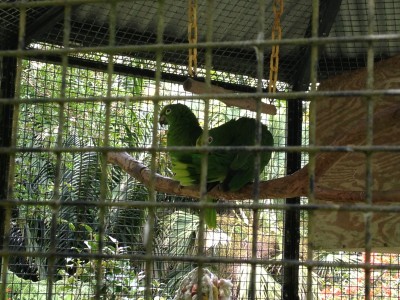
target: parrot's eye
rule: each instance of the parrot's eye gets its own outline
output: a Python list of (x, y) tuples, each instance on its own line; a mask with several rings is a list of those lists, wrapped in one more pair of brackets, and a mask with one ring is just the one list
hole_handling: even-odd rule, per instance
[(208, 139), (208, 144), (211, 144), (213, 141), (213, 137), (209, 136)]
[(166, 114), (167, 115), (171, 113), (171, 109), (169, 108), (167, 108), (165, 112)]

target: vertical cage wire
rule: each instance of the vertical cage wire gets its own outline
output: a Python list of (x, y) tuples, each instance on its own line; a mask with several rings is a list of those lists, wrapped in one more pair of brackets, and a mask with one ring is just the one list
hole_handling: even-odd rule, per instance
[[(2, 248), (5, 249), (6, 253), (7, 254), (2, 257), (1, 266), (2, 275), (6, 273), (9, 266), (10, 257), (7, 252), (10, 248), (10, 233), (12, 228), (11, 219), (13, 206), (2, 206), (2, 217), (4, 217), (1, 234)], [(8, 119), (9, 123), (5, 128), (10, 129), (5, 135), (3, 130), (3, 138), (7, 137), (12, 141), (7, 141), (3, 146), (9, 145), (11, 147), (15, 147), (16, 143), (16, 132), (18, 125), (15, 121), (19, 114), (19, 106), (14, 106), (9, 110), (3, 109), (3, 118)], [(3, 87), (4, 82), (2, 79), (2, 96), (10, 97), (13, 93), (14, 98), (18, 98), (20, 95), (20, 84), (18, 83), (21, 76), (21, 58), (14, 58), (15, 61), (11, 63), (11, 60), (7, 63), (16, 69), (8, 74), (12, 79), (8, 82), (11, 84), (13, 78), (15, 81), (15, 90), (11, 87)], [(7, 162), (3, 163), (6, 181), (3, 184), (3, 191), (2, 195), (6, 201), (11, 200), (14, 194), (13, 184), (14, 170), (14, 166), (12, 162), (7, 168), (6, 166), (9, 162), (6, 155), (2, 158)], [(17, 42), (15, 45), (18, 49), (23, 49), (23, 38), (25, 31), (26, 13), (26, 9), (21, 9), (18, 21), (19, 26)], [(3, 275), (1, 280), (2, 284), (1, 299), (5, 299), (6, 293), (4, 288), (7, 284), (7, 277)], [(4, 68), (6, 68), (7, 61), (3, 57), (2, 66), (2, 76), (4, 76)], [(10, 159), (15, 159), (15, 153), (9, 153)], [(4, 115), (7, 111), (12, 117)], [(8, 95), (3, 95), (4, 91), (8, 91)]]
[[(373, 129), (374, 99), (373, 97), (366, 97), (367, 113), (367, 122), (366, 143), (367, 147), (373, 145)], [(372, 212), (367, 212), (365, 215), (365, 261), (368, 265), (371, 261), (372, 239), (371, 231)], [(365, 180), (366, 192), (366, 198), (365, 200), (367, 204), (372, 205), (372, 188), (373, 184), (372, 169), (372, 153), (366, 153), (366, 176)], [(367, 50), (367, 70), (366, 89), (373, 89), (374, 85), (374, 54), (373, 43), (369, 43)], [(375, 22), (374, 10), (375, 12), (375, 1), (368, 1), (368, 34), (371, 35), (374, 33)], [(371, 270), (367, 265), (365, 269), (365, 299), (371, 299), (370, 290), (371, 292)]]
[[(317, 71), (319, 52), (318, 46), (314, 45), (311, 45), (310, 54), (310, 91), (316, 91), (317, 87)], [(315, 201), (315, 189), (314, 191), (315, 183), (315, 154), (310, 152), (308, 166), (309, 176), (309, 188), (308, 201), (313, 202)], [(310, 99), (309, 140), (309, 145), (312, 146), (316, 145), (316, 119), (315, 106), (314, 101), (316, 100), (312, 98)], [(311, 26), (311, 36), (315, 38), (319, 36), (320, 4), (319, 0), (315, 0), (313, 3)], [(307, 299), (309, 300), (313, 299), (313, 267), (307, 267)], [(311, 244), (307, 248), (307, 260), (313, 260), (313, 250)], [(308, 231), (311, 235), (312, 231), (309, 227)], [(309, 215), (308, 219), (310, 219)]]
[[(58, 259), (57, 254), (60, 250), (57, 244), (57, 234), (59, 230), (58, 221), (61, 203), (60, 200), (61, 178), (61, 168), (63, 157), (63, 153), (59, 152), (55, 153), (56, 157), (55, 176), (54, 182), (53, 199), (52, 198), (54, 204), (51, 208), (50, 246), (49, 248), (48, 267), (48, 284), (46, 294), (47, 292), (47, 299), (53, 299), (53, 292), (54, 278), (56, 271)], [(63, 144), (63, 140), (65, 116), (64, 114), (65, 110), (64, 104), (61, 101), (58, 106), (58, 121), (56, 147), (61, 148)], [(63, 47), (69, 48), (70, 26), (70, 21), (71, 7), (67, 5), (64, 9), (64, 20), (63, 43)], [(65, 100), (66, 96), (66, 82), (68, 59), (67, 55), (63, 55), (61, 58), (61, 75), (60, 98)]]

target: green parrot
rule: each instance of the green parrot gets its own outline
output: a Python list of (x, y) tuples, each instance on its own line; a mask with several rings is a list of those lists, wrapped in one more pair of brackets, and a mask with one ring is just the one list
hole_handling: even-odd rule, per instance
[[(160, 113), (159, 120), (160, 125), (168, 125), (167, 140), (167, 147), (176, 146), (196, 146), (196, 141), (203, 131), (198, 120), (194, 114), (186, 105), (180, 104), (172, 104), (164, 107)], [(170, 151), (169, 153), (175, 180), (179, 181), (182, 186), (187, 186), (194, 185), (199, 183), (200, 161), (196, 163), (193, 162), (194, 157), (192, 152), (188, 152)]]
[[(164, 107), (160, 113), (159, 120), (160, 125), (167, 125), (169, 126), (167, 134), (167, 147), (176, 146), (191, 146), (195, 147), (198, 138), (202, 133), (203, 131), (196, 117), (190, 109), (186, 105), (180, 104), (172, 104)], [(190, 152), (170, 151), (169, 153), (175, 180), (179, 181), (182, 186), (189, 186), (199, 184), (200, 179), (201, 159), (201, 155), (198, 153)], [(205, 211), (205, 219), (206, 225), (210, 228), (216, 228), (216, 210), (207, 208)], [(211, 197), (206, 200), (212, 201)]]
[[(226, 191), (237, 191), (248, 183), (254, 180), (255, 174), (254, 169), (255, 157), (255, 153), (251, 151), (239, 151), (233, 149), (229, 151), (221, 150), (209, 152), (208, 157), (207, 188), (208, 191), (216, 185), (221, 183), (222, 189)], [(159, 121), (161, 125), (169, 124), (167, 136), (167, 146), (201, 146), (203, 132), (196, 117), (188, 107), (182, 104), (172, 104), (164, 107), (161, 111)], [(209, 146), (250, 146), (255, 145), (255, 134), (257, 127), (257, 123), (255, 119), (243, 117), (236, 120), (232, 120), (220, 126), (210, 129), (208, 141)], [(174, 179), (178, 180), (183, 186), (195, 185), (200, 183), (201, 167), (201, 159), (202, 155), (200, 153), (171, 151), (170, 154)], [(261, 145), (266, 146), (273, 146), (273, 137), (265, 125), (261, 125), (262, 130), (261, 141)], [(215, 210), (206, 210), (206, 222), (209, 227), (216, 227), (216, 214)], [(260, 162), (260, 173), (268, 163), (271, 157), (271, 151), (266, 151), (261, 153)]]

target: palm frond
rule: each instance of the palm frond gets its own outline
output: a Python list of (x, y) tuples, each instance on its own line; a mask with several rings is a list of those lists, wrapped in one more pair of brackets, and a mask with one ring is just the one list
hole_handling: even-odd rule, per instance
[[(196, 252), (195, 239), (198, 231), (199, 221), (198, 216), (192, 214), (184, 211), (176, 211), (170, 214), (164, 215), (157, 223), (157, 236), (155, 240), (155, 251), (157, 255), (166, 255), (179, 256), (192, 255)], [(160, 261), (155, 263), (156, 265), (154, 269), (160, 273), (157, 276), (166, 280), (167, 284), (167, 288), (170, 292), (175, 290), (183, 274), (187, 273), (194, 268), (192, 263)]]
[(336, 270), (340, 264), (357, 264), (362, 262), (362, 256), (356, 253), (340, 252), (330, 252), (320, 251), (317, 255), (315, 259), (316, 260), (321, 262), (328, 263), (328, 265), (320, 266), (315, 267), (315, 271), (319, 276), (324, 277), (333, 276)]
[[(276, 281), (272, 275), (268, 273), (266, 269), (261, 265), (257, 265), (255, 271), (256, 272), (255, 283), (256, 290), (254, 292), (254, 299), (258, 299), (275, 300), (282, 299), (281, 290), (281, 285)], [(251, 265), (247, 264), (241, 264), (239, 268), (239, 272), (237, 286), (237, 299), (240, 300), (250, 299), (250, 293), (251, 269)]]
[[(124, 246), (130, 247), (130, 251), (138, 251), (143, 248), (142, 233), (144, 224), (146, 219), (147, 213), (144, 209), (129, 206), (127, 207), (119, 206), (111, 208), (108, 220), (107, 234), (112, 236), (120, 242)], [(129, 176), (124, 175), (118, 183), (114, 183), (114, 187), (111, 191), (111, 201), (116, 202), (125, 202), (146, 201), (148, 200), (148, 194), (146, 188), (136, 182)]]

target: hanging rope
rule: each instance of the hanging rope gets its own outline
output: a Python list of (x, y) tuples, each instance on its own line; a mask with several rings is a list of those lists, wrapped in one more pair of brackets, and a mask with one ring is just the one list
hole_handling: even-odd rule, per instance
[[(269, 93), (276, 93), (276, 85), (278, 77), (279, 63), (279, 45), (273, 45), (270, 60), (269, 88)], [(283, 0), (274, 0), (273, 4), (274, 20), (272, 31), (271, 40), (281, 40), (282, 36), (282, 30), (280, 22), (280, 19), (283, 12)]]
[[(188, 0), (188, 36), (188, 42), (192, 45), (197, 43), (198, 34), (197, 27), (197, 0)], [(197, 48), (190, 48), (189, 51), (188, 72), (190, 77), (195, 77), (197, 72)]]

